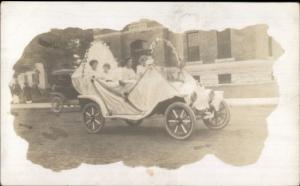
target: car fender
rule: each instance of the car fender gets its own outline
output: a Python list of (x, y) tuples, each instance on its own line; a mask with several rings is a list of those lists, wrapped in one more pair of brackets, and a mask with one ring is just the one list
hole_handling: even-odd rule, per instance
[(211, 89), (207, 89), (203, 87), (199, 86), (195, 90), (195, 94), (197, 95), (195, 101), (193, 102), (193, 106), (198, 110), (204, 110), (210, 107), (210, 106), (214, 107), (216, 111), (218, 111), (221, 103), (224, 100), (223, 91), (214, 91)]
[(98, 97), (94, 95), (79, 95), (78, 97), (79, 101), (82, 100), (86, 99), (87, 100), (94, 102), (99, 105), (100, 108), (103, 116), (106, 117), (104, 116), (109, 116), (109, 113), (107, 108), (104, 102)]

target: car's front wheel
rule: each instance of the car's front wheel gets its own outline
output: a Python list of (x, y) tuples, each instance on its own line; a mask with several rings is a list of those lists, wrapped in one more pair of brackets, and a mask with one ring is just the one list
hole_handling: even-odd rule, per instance
[(165, 113), (165, 115), (166, 129), (169, 134), (170, 135), (176, 139), (182, 140), (186, 139), (191, 136), (191, 135), (193, 131), (195, 122), (196, 122), (196, 118), (194, 113), (192, 109), (184, 103), (180, 102), (175, 102), (168, 107)]
[(83, 109), (83, 121), (86, 128), (89, 133), (96, 133), (100, 131), (104, 126), (105, 122), (105, 119), (102, 114), (101, 111), (100, 107), (96, 103), (92, 102), (87, 104), (86, 104)]
[(212, 118), (208, 119), (203, 119), (204, 124), (210, 129), (217, 130), (222, 129), (227, 126), (230, 120), (230, 112), (229, 107), (225, 101), (222, 101), (220, 104), (219, 109), (218, 111), (212, 110), (213, 114), (214, 114)]

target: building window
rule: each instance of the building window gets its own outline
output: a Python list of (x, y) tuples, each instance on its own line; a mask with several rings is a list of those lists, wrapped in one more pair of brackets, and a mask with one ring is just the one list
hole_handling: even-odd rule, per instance
[(273, 56), (272, 45), (273, 44), (272, 41), (273, 43), (272, 39), (273, 41), (272, 37), (269, 37), (268, 40), (268, 50), (269, 56)]
[(194, 47), (189, 47), (188, 50), (188, 57), (189, 61), (199, 61), (200, 59), (199, 47), (197, 46), (192, 46)]
[(200, 76), (198, 75), (194, 75), (193, 78), (198, 82), (200, 82)]
[(232, 56), (231, 51), (231, 38), (230, 29), (227, 29), (221, 32), (217, 32), (217, 45), (218, 53), (217, 55), (218, 59), (229, 58), (233, 57)]
[(200, 59), (200, 53), (199, 42), (200, 44), (199, 33), (197, 32), (190, 32), (192, 33), (187, 33), (187, 45), (188, 57), (188, 61), (199, 61)]
[(226, 84), (231, 83), (231, 74), (227, 73), (228, 74), (219, 74), (218, 76), (218, 80), (219, 84)]

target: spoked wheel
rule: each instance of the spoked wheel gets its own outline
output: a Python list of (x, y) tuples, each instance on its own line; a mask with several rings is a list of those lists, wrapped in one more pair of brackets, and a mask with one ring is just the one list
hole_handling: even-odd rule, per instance
[(51, 111), (55, 113), (58, 113), (62, 112), (63, 108), (63, 98), (58, 96), (56, 96), (52, 98), (51, 101)]
[(186, 104), (179, 102), (175, 102), (168, 107), (165, 113), (166, 125), (166, 129), (169, 134), (170, 135), (176, 139), (177, 139), (181, 140), (186, 139), (191, 136), (194, 126), (196, 119), (195, 115), (191, 108), (186, 105)]
[(222, 101), (220, 104), (219, 111), (215, 111), (213, 108), (214, 115), (215, 116), (209, 119), (205, 119), (203, 120), (205, 125), (210, 129), (216, 130), (221, 129), (227, 126), (230, 120), (230, 114), (229, 107), (226, 102)]
[(136, 127), (140, 125), (141, 125), (141, 124), (143, 120), (126, 120), (128, 119), (124, 120), (126, 123), (127, 124), (131, 127)]
[(99, 106), (95, 103), (89, 103), (83, 107), (83, 121), (86, 128), (89, 133), (96, 133), (100, 131), (104, 126), (105, 122), (105, 119), (102, 114)]

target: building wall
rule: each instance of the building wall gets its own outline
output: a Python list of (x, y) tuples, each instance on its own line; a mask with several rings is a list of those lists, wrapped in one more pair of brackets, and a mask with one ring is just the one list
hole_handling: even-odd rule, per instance
[[(253, 25), (255, 26), (250, 26), (243, 29), (230, 29), (230, 37), (231, 57), (233, 60), (240, 61), (252, 59), (270, 59), (269, 44), (269, 37), (267, 33), (267, 25)], [(218, 59), (218, 46), (217, 31), (213, 30), (209, 31), (188, 31), (183, 34), (183, 52), (184, 56), (183, 58), (186, 62), (190, 62), (188, 54), (188, 44), (187, 40), (188, 34), (194, 32), (198, 32), (199, 42), (198, 44), (200, 53), (200, 58), (197, 62), (207, 63), (222, 62), (224, 61)], [(275, 41), (273, 39), (271, 44), (272, 50), (272, 56), (280, 56), (282, 52), (280, 45)]]
[[(209, 86), (219, 86), (253, 84), (267, 83), (273, 81), (272, 70), (273, 61), (281, 55), (283, 51), (279, 44), (267, 34), (267, 25), (253, 25), (255, 26), (250, 26), (243, 29), (230, 29), (230, 40), (231, 58), (222, 59), (218, 59), (218, 36), (218, 32), (213, 30), (209, 31), (198, 31), (199, 41), (200, 59), (197, 61), (189, 61), (187, 36), (190, 32), (184, 33), (183, 40), (184, 47), (183, 52), (186, 63), (185, 69), (193, 75), (198, 80), (199, 78), (202, 85)], [(225, 74), (230, 79), (228, 84), (223, 82), (224, 77), (218, 77)]]
[[(184, 57), (183, 57), (186, 62), (192, 62), (190, 63), (197, 62), (197, 64), (198, 64), (214, 63), (217, 58), (218, 51), (217, 46), (217, 32), (213, 30), (211, 31), (189, 31), (184, 33), (183, 36), (183, 47), (184, 47), (183, 51)], [(198, 36), (198, 44), (200, 56), (198, 60), (192, 61), (189, 60), (189, 51), (188, 44), (189, 46), (188, 39), (188, 35), (192, 33), (197, 34)]]
[[(278, 43), (267, 35), (267, 25), (256, 25), (247, 27), (243, 29), (232, 29), (221, 31), (212, 30), (208, 31), (194, 30), (183, 33), (174, 33), (163, 27), (154, 24), (150, 26), (144, 23), (140, 26), (134, 22), (134, 27), (128, 26), (117, 34), (112, 34), (109, 36), (103, 36), (104, 42), (110, 42), (112, 53), (118, 58), (124, 59), (131, 55), (131, 44), (138, 40), (142, 40), (146, 42), (148, 49), (155, 38), (162, 38), (171, 42), (180, 58), (186, 65), (186, 70), (196, 77), (200, 79), (201, 83), (207, 86), (220, 85), (219, 75), (225, 74), (229, 74), (230, 78), (230, 84), (248, 84), (272, 81), (272, 64), (269, 60), (274, 59), (282, 54), (282, 49)], [(172, 66), (177, 65), (177, 60), (171, 49), (165, 43), (161, 42), (154, 48), (153, 57), (158, 64), (165, 66)], [(221, 49), (220, 45), (221, 39), (225, 37), (221, 33), (229, 32), (228, 45), (230, 53), (225, 59), (218, 57)], [(198, 47), (199, 59), (190, 61), (189, 52), (189, 47), (188, 34), (194, 33), (195, 40), (192, 39), (192, 45)]]
[(200, 79), (200, 83), (205, 86), (213, 86), (222, 84), (219, 81), (218, 76), (224, 74), (230, 74), (231, 78), (231, 82), (226, 85), (233, 84), (256, 84), (273, 81), (272, 74), (272, 70), (273, 60), (248, 60), (246, 61), (238, 61), (227, 63), (218, 63), (213, 65), (209, 64), (202, 64), (202, 65), (191, 63), (186, 65), (185, 68), (188, 72), (196, 78), (196, 77)]
[(271, 37), (270, 36), (271, 42), (270, 40), (271, 44), (270, 46), (273, 48), (271, 50), (273, 51), (271, 52), (272, 54), (271, 58), (276, 59), (280, 57), (284, 52), (285, 51), (281, 48), (280, 44)]
[(254, 37), (255, 45), (255, 58), (260, 59), (267, 59), (270, 57), (269, 52), (269, 37), (267, 33), (267, 26), (265, 25), (256, 25), (254, 29), (255, 29), (255, 39)]
[(214, 63), (215, 59), (217, 59), (217, 42), (216, 31), (200, 31), (200, 51), (201, 61), (203, 61), (203, 63)]
[(256, 57), (255, 48), (256, 46), (255, 41), (256, 36), (255, 27), (248, 27), (241, 30), (233, 29), (231, 29), (231, 49), (233, 59), (234, 57), (236, 61), (244, 60), (255, 59)]

